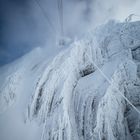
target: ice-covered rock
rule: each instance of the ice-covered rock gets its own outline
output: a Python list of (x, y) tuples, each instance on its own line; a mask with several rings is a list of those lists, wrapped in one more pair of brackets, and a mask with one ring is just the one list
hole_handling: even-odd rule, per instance
[[(0, 88), (0, 98), (1, 102), (0, 111), (6, 110), (11, 104), (18, 102), (19, 108), (23, 98), (25, 100), (23, 104), (22, 108), (26, 109), (25, 122), (28, 124), (35, 120), (41, 125), (40, 129), (43, 133), (39, 134), (41, 140), (136, 140), (140, 139), (140, 114), (135, 111), (140, 109), (140, 48), (139, 50), (140, 42), (140, 22), (124, 23), (118, 23), (114, 21), (111, 21), (106, 24), (101, 26), (87, 34), (82, 39), (69, 44), (67, 49), (62, 50), (60, 53), (53, 58), (45, 58), (45, 54), (40, 59), (41, 51), (35, 51), (25, 57), (24, 62), (20, 60), (21, 64), (15, 63), (16, 70), (10, 72), (10, 75), (4, 78), (2, 86)], [(14, 99), (21, 93), (22, 95), (25, 91), (26, 93), (24, 98), (19, 97), (19, 102)], [(126, 98), (134, 105), (135, 109), (129, 103)], [(28, 59), (31, 59), (28, 63)]]

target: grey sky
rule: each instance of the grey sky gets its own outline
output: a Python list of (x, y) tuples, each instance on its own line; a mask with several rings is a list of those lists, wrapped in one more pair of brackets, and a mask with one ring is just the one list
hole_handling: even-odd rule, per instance
[[(44, 17), (41, 10), (34, 0), (1, 0), (0, 3), (0, 65), (4, 64), (13, 60), (22, 55), (26, 52), (37, 46), (45, 46), (53, 50), (53, 47), (50, 45), (54, 38), (55, 38), (56, 34), (50, 26)], [(105, 22), (109, 19), (113, 18), (123, 20), (128, 15), (132, 13), (139, 14), (140, 1), (138, 0), (84, 0), (63, 0), (64, 8), (64, 27), (65, 35), (72, 37), (74, 37), (84, 33), (91, 28), (95, 27), (97, 25)], [(38, 0), (47, 14), (54, 26), (57, 33), (57, 38), (60, 32), (60, 28), (58, 16), (57, 1), (55, 0)]]

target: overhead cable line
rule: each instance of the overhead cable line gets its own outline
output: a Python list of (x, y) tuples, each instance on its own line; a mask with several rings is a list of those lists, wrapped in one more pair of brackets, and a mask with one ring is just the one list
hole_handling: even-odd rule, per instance
[[(124, 96), (118, 88), (115, 88), (118, 92), (124, 99), (125, 101), (126, 99), (126, 101), (138, 114), (139, 116), (140, 114), (140, 113), (139, 109), (136, 108), (126, 96), (125, 98), (125, 94)], [(104, 73), (96, 64), (95, 62), (94, 65), (105, 79), (107, 80), (110, 85), (113, 85), (111, 81)]]
[(45, 11), (44, 8), (43, 8), (38, 0), (35, 0), (36, 4), (38, 5), (42, 12), (42, 13), (47, 21), (49, 25), (52, 29), (53, 32), (54, 30), (53, 34), (55, 34), (56, 36), (57, 32), (54, 25), (53, 24), (51, 20)]
[(61, 36), (65, 35), (64, 34), (64, 29), (63, 16), (63, 0), (57, 0), (58, 12), (59, 16), (60, 28)]

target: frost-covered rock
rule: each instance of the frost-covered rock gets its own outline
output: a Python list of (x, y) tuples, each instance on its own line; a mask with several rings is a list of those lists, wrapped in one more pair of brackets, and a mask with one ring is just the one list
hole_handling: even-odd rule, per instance
[[(22, 109), (27, 110), (24, 120), (28, 125), (35, 120), (40, 124), (40, 130), (43, 132), (38, 134), (41, 140), (118, 140), (136, 140), (140, 139), (140, 114), (126, 101), (126, 97), (139, 111), (140, 107), (140, 52), (139, 48), (140, 44), (140, 22), (124, 23), (116, 23), (115, 21), (111, 21), (106, 24), (99, 27), (85, 36), (80, 40), (70, 43), (68, 48), (63, 50), (54, 57), (50, 59), (42, 54), (41, 50), (37, 51), (31, 53), (22, 60), (22, 65), (15, 62), (16, 70), (10, 72), (10, 75), (5, 78), (0, 90), (0, 99), (2, 104), (0, 107), (1, 112), (7, 108), (12, 104), (18, 102), (17, 105), (20, 109), (21, 100), (19, 96), (19, 101), (15, 100), (17, 96), (26, 92)], [(5, 96), (9, 103), (6, 103)], [(27, 64), (28, 58), (30, 60)], [(41, 55), (45, 56), (40, 58)], [(36, 58), (34, 54), (38, 56)]]

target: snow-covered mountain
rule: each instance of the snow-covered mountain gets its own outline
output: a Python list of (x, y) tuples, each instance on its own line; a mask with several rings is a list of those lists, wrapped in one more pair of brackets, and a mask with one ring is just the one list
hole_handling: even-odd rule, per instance
[(118, 23), (114, 21), (110, 21), (106, 24), (100, 26), (83, 37), (82, 39), (74, 41), (69, 44), (56, 55), (52, 55), (48, 56), (41, 48), (37, 48), (23, 57), (13, 63), (0, 68), (0, 120), (0, 139), (3, 140), (139, 140), (140, 138), (140, 22), (132, 22)]

